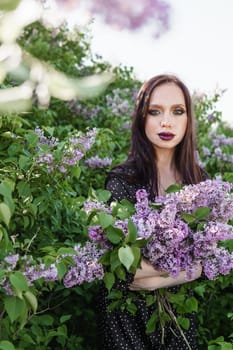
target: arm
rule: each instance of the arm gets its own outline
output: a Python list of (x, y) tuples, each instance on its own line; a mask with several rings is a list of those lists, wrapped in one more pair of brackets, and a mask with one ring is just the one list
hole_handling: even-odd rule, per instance
[[(180, 272), (177, 278), (173, 278), (169, 276), (163, 272), (153, 269), (152, 265), (148, 263), (146, 264), (151, 266), (149, 267), (145, 266), (144, 262), (142, 265), (142, 269), (138, 269), (134, 277), (134, 279), (129, 288), (131, 290), (139, 291), (142, 290), (155, 290), (157, 289), (170, 287), (181, 284), (189, 282), (185, 278), (185, 272), (183, 271)], [(197, 269), (194, 277), (193, 280), (197, 279), (201, 276), (202, 268), (200, 264)], [(151, 269), (155, 270), (154, 271), (154, 275), (149, 275), (152, 271)]]

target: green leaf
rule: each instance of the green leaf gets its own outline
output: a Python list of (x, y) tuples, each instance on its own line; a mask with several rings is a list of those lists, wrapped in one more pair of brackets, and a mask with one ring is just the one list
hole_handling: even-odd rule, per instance
[(12, 191), (13, 189), (11, 184), (9, 182), (5, 181), (1, 183), (0, 186), (0, 194), (4, 196), (5, 197), (10, 197), (11, 199)]
[(107, 289), (109, 290), (107, 291), (110, 291), (115, 281), (115, 277), (113, 273), (107, 272), (106, 272), (104, 276), (103, 280)]
[(135, 315), (137, 311), (137, 307), (134, 303), (130, 302), (129, 305), (128, 303), (126, 308), (128, 312), (129, 311), (132, 315)]
[(126, 243), (131, 242), (129, 243), (134, 243), (136, 241), (137, 235), (137, 229), (135, 225), (131, 219), (129, 219), (128, 222), (128, 235), (126, 237)]
[(17, 187), (18, 193), (21, 198), (25, 198), (31, 196), (31, 189), (29, 184), (27, 183), (29, 182), (24, 181), (20, 181), (17, 185)]
[(110, 242), (114, 244), (118, 244), (122, 239), (124, 236), (124, 234), (121, 229), (111, 226), (110, 226), (106, 229), (107, 233), (107, 236)]
[(4, 301), (5, 308), (10, 319), (11, 323), (12, 323), (20, 317), (24, 310), (26, 306), (25, 301), (16, 296), (7, 296)]
[(0, 220), (6, 224), (6, 226), (8, 226), (11, 218), (11, 212), (9, 206), (7, 205), (3, 202), (1, 203), (0, 204)]
[(191, 297), (187, 299), (186, 299), (185, 303), (186, 311), (189, 312), (195, 311), (196, 313), (198, 310), (198, 303), (196, 298), (195, 297)]
[(137, 246), (137, 247), (141, 248), (145, 247), (148, 242), (148, 239), (138, 238), (133, 245), (133, 246)]
[(194, 213), (193, 215), (195, 216), (197, 220), (201, 220), (207, 218), (211, 211), (212, 210), (208, 207), (199, 207)]
[(155, 331), (156, 324), (158, 319), (158, 310), (155, 310), (152, 314), (146, 325), (146, 334), (151, 333)]
[(118, 279), (122, 280), (126, 280), (126, 274), (125, 270), (122, 266), (118, 266), (115, 270), (115, 273)]
[(146, 296), (146, 306), (148, 307), (152, 305), (155, 301), (155, 299), (154, 295), (152, 295), (150, 294)]
[(181, 215), (184, 221), (188, 223), (190, 223), (195, 222), (196, 218), (196, 217), (191, 214), (187, 213), (181, 213)]
[(108, 265), (110, 264), (110, 260), (111, 252), (109, 251), (107, 251), (100, 257), (99, 262), (104, 265)]
[(183, 185), (171, 184), (173, 185), (171, 185), (167, 188), (165, 192), (167, 193), (171, 193), (180, 191), (182, 189)]
[(233, 348), (233, 344), (232, 343), (224, 342), (220, 344), (221, 346), (221, 350), (232, 350)]
[(114, 223), (114, 219), (113, 216), (105, 213), (99, 213), (98, 216), (100, 223), (100, 224), (104, 229), (108, 227)]
[(71, 319), (72, 315), (64, 315), (60, 317), (60, 323), (63, 323)]
[(58, 262), (60, 263), (56, 263), (56, 267), (58, 272), (58, 278), (61, 280), (64, 276), (66, 274), (67, 270), (68, 269), (66, 264), (62, 261)]
[(75, 249), (71, 247), (62, 247), (58, 249), (57, 254), (58, 256), (62, 255), (69, 254), (77, 255), (77, 253)]
[(15, 9), (18, 5), (20, 1), (21, 0), (1, 0), (0, 5), (0, 10), (3, 11), (11, 11)]
[(100, 190), (96, 190), (96, 194), (97, 198), (100, 202), (106, 202), (110, 199), (111, 195), (111, 192), (107, 190), (99, 189)]
[(137, 246), (132, 246), (131, 249), (133, 253), (134, 257), (134, 259), (133, 263), (131, 267), (131, 271), (133, 268), (133, 271), (131, 272), (135, 273), (137, 268), (138, 268), (139, 263), (141, 258), (141, 252), (140, 248), (136, 247)]
[(72, 167), (71, 172), (72, 177), (75, 177), (76, 179), (80, 179), (79, 178), (81, 174), (81, 168), (78, 166), (74, 166), (76, 167)]
[(30, 159), (27, 157), (23, 155), (21, 155), (19, 159), (19, 165), (20, 169), (25, 170), (27, 170), (30, 166)]
[(2, 340), (1, 342), (0, 340), (0, 349), (3, 350), (15, 350), (15, 349), (14, 345), (10, 342), (6, 340)]
[(135, 208), (133, 203), (126, 199), (122, 199), (124, 200), (121, 200), (120, 204), (121, 202), (121, 204), (131, 215), (135, 213)]
[(27, 281), (25, 277), (21, 272), (17, 271), (15, 272), (10, 274), (9, 279), (12, 286), (15, 290), (20, 292), (27, 291), (28, 291), (28, 286)]
[(110, 255), (110, 259), (111, 269), (112, 273), (119, 265), (120, 267), (121, 263), (118, 256), (118, 250), (116, 249), (112, 251)]
[(204, 298), (204, 295), (206, 287), (204, 284), (201, 284), (197, 286), (194, 288), (194, 290), (197, 294), (203, 298)]
[(190, 326), (190, 321), (189, 319), (184, 317), (178, 316), (177, 319), (178, 323), (183, 329), (188, 330)]
[(48, 315), (39, 315), (41, 316), (37, 316), (36, 319), (37, 324), (45, 326), (52, 326), (54, 322), (54, 318), (52, 316)]
[(176, 293), (169, 293), (168, 295), (168, 299), (172, 304), (179, 305), (183, 305), (185, 299), (185, 295), (184, 294)]
[(129, 272), (129, 268), (130, 268), (134, 261), (134, 255), (132, 250), (130, 246), (126, 245), (125, 247), (121, 247), (118, 251), (118, 255), (121, 262), (126, 268)]
[(26, 139), (30, 146), (31, 147), (36, 147), (38, 143), (38, 135), (33, 132), (32, 132), (30, 133), (29, 133), (25, 135), (25, 139)]
[(37, 311), (38, 304), (36, 296), (30, 291), (26, 291), (23, 295), (27, 302), (28, 302), (34, 313)]

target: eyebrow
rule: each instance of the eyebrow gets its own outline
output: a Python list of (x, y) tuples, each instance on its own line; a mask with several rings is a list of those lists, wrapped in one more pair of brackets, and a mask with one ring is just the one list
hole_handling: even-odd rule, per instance
[[(163, 108), (163, 106), (162, 105), (154, 104), (150, 104), (149, 107), (150, 108), (154, 107), (159, 108)], [(185, 108), (185, 105), (181, 104), (175, 104), (170, 107), (181, 107)]]

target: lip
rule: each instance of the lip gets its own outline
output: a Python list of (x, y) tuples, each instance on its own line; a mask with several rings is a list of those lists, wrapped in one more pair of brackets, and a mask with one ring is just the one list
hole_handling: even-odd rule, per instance
[(163, 133), (159, 133), (158, 135), (160, 138), (161, 139), (167, 141), (172, 140), (175, 136), (175, 135), (171, 133), (161, 132)]

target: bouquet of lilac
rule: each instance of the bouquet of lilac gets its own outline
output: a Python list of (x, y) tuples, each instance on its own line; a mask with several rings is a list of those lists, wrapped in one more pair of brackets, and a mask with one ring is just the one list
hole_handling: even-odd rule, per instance
[(167, 272), (170, 276), (176, 278), (180, 271), (185, 271), (187, 280), (192, 280), (197, 267), (201, 262), (204, 275), (209, 279), (213, 279), (221, 274), (225, 275), (230, 273), (233, 268), (233, 253), (228, 251), (226, 248), (217, 246), (221, 241), (233, 239), (233, 227), (228, 223), (233, 217), (233, 203), (232, 184), (216, 180), (207, 180), (198, 184), (185, 186), (178, 192), (169, 193), (162, 198), (158, 198), (160, 205), (155, 208), (149, 206), (148, 197), (144, 189), (137, 192), (136, 214), (132, 218), (137, 228), (138, 236), (145, 238), (149, 236), (152, 237), (143, 250), (143, 254), (153, 265), (156, 269), (160, 269)]
[[(136, 196), (137, 201), (134, 208), (128, 215), (122, 214), (122, 208), (114, 205), (112, 209), (96, 201), (87, 201), (85, 208), (86, 212), (91, 213), (96, 212), (98, 219), (93, 220), (99, 224), (89, 226), (89, 239), (103, 252), (99, 261), (102, 263), (109, 289), (113, 285), (115, 277), (125, 279), (125, 272), (119, 267), (120, 263), (130, 272), (134, 272), (140, 265), (141, 254), (150, 261), (155, 268), (168, 273), (171, 277), (176, 278), (181, 271), (185, 271), (187, 280), (192, 280), (197, 267), (201, 262), (204, 275), (209, 279), (213, 279), (222, 274), (227, 276), (233, 269), (233, 253), (220, 245), (223, 241), (233, 239), (233, 227), (230, 222), (233, 217), (233, 184), (219, 180), (207, 180), (198, 184), (182, 186), (171, 186), (164, 197), (157, 197), (153, 203), (149, 202), (147, 192), (143, 189), (137, 191)], [(118, 268), (115, 273), (114, 265)], [(108, 282), (109, 277), (113, 283)]]

